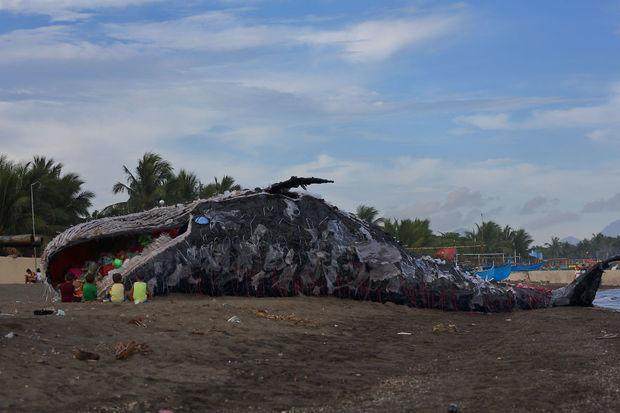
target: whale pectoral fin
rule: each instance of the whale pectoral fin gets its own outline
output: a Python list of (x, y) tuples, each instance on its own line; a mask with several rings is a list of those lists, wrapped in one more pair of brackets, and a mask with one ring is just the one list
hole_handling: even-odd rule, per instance
[(552, 295), (551, 306), (591, 306), (601, 282), (602, 275), (612, 262), (620, 261), (620, 255), (600, 262), (588, 269), (586, 273), (580, 275), (574, 281), (567, 285), (552, 291)]

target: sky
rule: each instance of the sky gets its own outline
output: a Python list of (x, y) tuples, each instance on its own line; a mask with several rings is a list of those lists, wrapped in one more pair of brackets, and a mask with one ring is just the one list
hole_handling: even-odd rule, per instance
[(0, 0), (0, 152), (19, 162), (37, 154), (52, 157), (87, 180), (86, 188), (96, 192), (95, 209), (124, 199), (111, 193), (112, 185), (123, 178), (122, 165), (133, 167), (144, 151), (158, 152), (178, 168), (194, 171), (204, 182), (225, 174), (233, 175), (242, 186), (254, 189), (293, 175), (332, 178), (336, 183), (311, 189), (347, 211), (362, 203), (375, 206), (387, 218), (429, 218), (435, 232), (470, 228), (482, 218), (529, 231), (540, 244), (554, 235), (588, 237), (620, 217), (620, 25), (620, 1), (480, 1), (252, 0), (177, 1), (133, 0)]

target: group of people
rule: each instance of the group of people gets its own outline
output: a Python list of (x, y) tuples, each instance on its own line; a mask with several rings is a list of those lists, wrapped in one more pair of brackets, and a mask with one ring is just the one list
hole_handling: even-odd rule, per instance
[[(60, 293), (62, 302), (90, 302), (99, 300), (98, 288), (95, 282), (94, 275), (90, 274), (86, 275), (84, 283), (69, 272), (65, 277), (65, 281), (59, 285), (58, 289)], [(110, 301), (114, 303), (120, 303), (126, 300), (132, 301), (137, 304), (145, 302), (151, 297), (148, 287), (141, 274), (137, 275), (137, 279), (133, 284), (131, 289), (126, 293), (121, 274), (113, 274), (113, 284), (106, 293), (102, 301)]]

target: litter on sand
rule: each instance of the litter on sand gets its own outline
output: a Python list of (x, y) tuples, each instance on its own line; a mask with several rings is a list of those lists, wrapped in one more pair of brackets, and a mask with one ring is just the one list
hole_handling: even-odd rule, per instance
[(410, 332), (398, 332), (397, 335), (412, 335), (412, 333)]
[(602, 336), (596, 338), (598, 339), (613, 339), (620, 338), (620, 334), (605, 334)]
[(226, 321), (233, 324), (239, 324), (241, 323), (241, 319), (237, 316), (232, 316)]
[(452, 332), (456, 332), (458, 331), (456, 325), (452, 324), (450, 324), (438, 323), (433, 326), (433, 333), (437, 333)]
[(265, 318), (278, 321), (286, 321), (298, 325), (303, 325), (316, 327), (319, 324), (311, 320), (306, 319), (299, 317), (294, 314), (280, 315), (275, 314), (271, 314), (266, 310), (260, 309), (255, 311), (255, 315), (261, 318)]
[(144, 355), (150, 352), (149, 346), (145, 343), (141, 343), (134, 341), (130, 341), (128, 342), (118, 342), (115, 346), (115, 356), (117, 360), (124, 360), (128, 358), (133, 354), (140, 353)]
[(129, 324), (135, 325), (137, 326), (146, 328), (147, 326), (144, 322), (144, 317), (140, 316), (136, 317), (135, 317), (129, 320), (128, 321)]
[(98, 354), (91, 352), (86, 351), (79, 349), (75, 349), (73, 352), (74, 358), (75, 358), (82, 361), (95, 361), (99, 360), (100, 356)]
[(55, 313), (55, 310), (51, 309), (42, 309), (38, 310), (35, 310), (33, 311), (34, 315), (42, 316), (43, 315), (50, 315)]

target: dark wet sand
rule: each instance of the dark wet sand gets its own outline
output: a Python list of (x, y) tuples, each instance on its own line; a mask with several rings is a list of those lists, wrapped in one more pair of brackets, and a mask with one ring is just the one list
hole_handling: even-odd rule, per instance
[[(69, 411), (110, 412), (150, 412), (168, 408), (175, 412), (204, 411), (376, 411), (446, 411), (449, 404), (458, 403), (461, 412), (502, 411), (573, 411), (585, 412), (618, 411), (620, 407), (620, 338), (598, 339), (605, 334), (620, 334), (620, 313), (594, 308), (561, 308), (500, 314), (456, 313), (415, 309), (395, 305), (312, 297), (269, 299), (172, 295), (143, 305), (99, 303), (89, 304), (54, 304), (66, 311), (66, 316), (34, 316), (32, 310), (43, 307), (38, 286), (4, 285), (0, 287), (0, 312), (15, 316), (0, 316), (0, 411), (64, 412)], [(149, 343), (150, 354), (135, 354), (127, 360), (115, 360), (114, 343), (129, 340)], [(99, 362), (78, 361), (72, 354), (75, 347), (100, 354)], [(457, 330), (434, 333), (433, 328), (437, 323), (454, 324)], [(134, 316), (144, 316), (146, 328), (127, 323)], [(259, 308), (282, 318), (274, 319), (257, 316)], [(242, 320), (240, 324), (227, 323), (227, 319), (236, 315)], [(11, 331), (17, 334), (12, 340), (3, 337)]]

